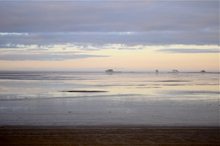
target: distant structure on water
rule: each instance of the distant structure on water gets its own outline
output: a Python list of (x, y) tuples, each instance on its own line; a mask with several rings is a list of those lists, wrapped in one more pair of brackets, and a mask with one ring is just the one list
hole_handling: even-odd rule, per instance
[(112, 69), (108, 69), (104, 71), (109, 74), (115, 73), (114, 72), (114, 70)]
[(173, 68), (172, 73), (178, 73), (180, 72), (176, 69), (174, 69)]
[(159, 70), (157, 69), (156, 68), (155, 73), (159, 73)]
[(202, 73), (206, 73), (206, 71), (204, 70), (199, 71)]

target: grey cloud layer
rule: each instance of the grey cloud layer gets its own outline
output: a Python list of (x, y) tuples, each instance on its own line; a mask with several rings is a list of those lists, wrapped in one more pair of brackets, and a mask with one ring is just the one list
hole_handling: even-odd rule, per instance
[(200, 53), (198, 54), (203, 53), (220, 53), (220, 50), (218, 49), (159, 49), (161, 50), (156, 50), (160, 52), (173, 53), (191, 53), (189, 54), (194, 53)]
[(194, 30), (213, 29), (218, 27), (218, 1), (213, 1), (209, 2), (203, 1), (185, 2), (163, 1), (142, 2), (138, 1), (123, 2), (115, 1), (102, 2), (98, 1), (85, 2), (73, 2), (69, 1), (61, 2), (52, 1), (48, 2), (1, 2), (0, 16), (2, 20), (0, 24), (0, 31), (13, 32), (22, 32), (29, 31), (27, 32), (64, 31), (133, 31), (172, 30)]
[(25, 54), (12, 53), (10, 54), (0, 54), (0, 60), (17, 61), (57, 61), (70, 60), (79, 59), (95, 57), (108, 57), (106, 56), (97, 55), (81, 54), (64, 54), (60, 53), (56, 54), (49, 53), (45, 54), (31, 54), (33, 53)]
[[(67, 42), (71, 41), (78, 42), (88, 42), (88, 41), (100, 43), (124, 43), (128, 42), (137, 43), (169, 43), (218, 44), (219, 26), (219, 1), (167, 1), (105, 1), (103, 2), (90, 0), (92, 1), (42, 1), (26, 2), (28, 1), (18, 2), (15, 1), (11, 2), (0, 2), (0, 32), (30, 32), (34, 33), (39, 32), (43, 33), (48, 32), (105, 32), (136, 32), (141, 34), (135, 35), (72, 35), (68, 35), (62, 39), (57, 36), (50, 36), (51, 42), (62, 41)], [(40, 41), (44, 38), (43, 34), (42, 35), (29, 38), (34, 41)]]
[(0, 46), (4, 47), (5, 45), (10, 44), (31, 44), (46, 45), (50, 44), (71, 43), (81, 43), (104, 44), (113, 43), (136, 44), (219, 44), (218, 36), (217, 32), (213, 33), (208, 33), (202, 32), (199, 34), (193, 32), (189, 33), (182, 31), (166, 31), (161, 32), (155, 31), (150, 31), (148, 32), (87, 32), (67, 33), (63, 32), (63, 33), (36, 33), (31, 33), (27, 35), (26, 32), (24, 35), (20, 34), (10, 35), (6, 35), (4, 32), (2, 36), (0, 32)]

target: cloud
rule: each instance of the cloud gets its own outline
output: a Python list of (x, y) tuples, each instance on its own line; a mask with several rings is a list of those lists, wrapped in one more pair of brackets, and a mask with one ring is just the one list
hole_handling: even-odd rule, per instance
[(185, 53), (191, 53), (189, 54), (196, 53), (220, 53), (220, 50), (218, 49), (161, 49), (157, 51), (168, 53), (182, 53), (180, 54)]
[(197, 53), (220, 53), (219, 45), (190, 45), (178, 44), (175, 44), (171, 45), (167, 45), (160, 47), (162, 48), (157, 48), (156, 51), (167, 53), (194, 53), (192, 54)]
[(89, 44), (81, 43), (83, 44), (78, 43), (74, 44), (70, 43), (64, 44), (56, 44), (44, 45), (32, 44), (28, 45), (22, 44), (6, 44), (0, 47), (0, 60), (11, 61), (58, 61), (69, 60), (89, 58), (106, 57), (110, 57), (108, 53), (105, 53), (105, 50), (109, 50), (113, 51), (122, 50), (148, 50), (155, 53), (159, 52), (168, 53), (188, 53), (192, 54), (197, 53), (220, 53), (218, 45), (192, 45), (180, 44), (158, 45), (135, 44)]
[[(0, 16), (0, 43), (12, 43), (9, 41), (21, 43), (44, 43), (71, 43), (75, 42), (94, 43), (129, 43), (162, 44), (218, 44), (219, 28), (219, 1), (170, 1), (129, 1), (102, 1), (102, 2), (93, 0), (89, 1), (31, 1), (23, 0), (21, 1), (1, 1)], [(32, 33), (32, 36), (26, 35), (22, 36), (22, 33), (27, 34)]]
[(0, 35), (0, 46), (6, 44), (24, 44), (28, 45), (32, 44), (45, 45), (65, 43), (77, 43), (106, 44), (114, 43), (125, 44), (158, 44), (156, 45), (163, 44), (215, 44), (219, 44), (218, 35), (218, 31), (213, 33), (209, 32), (201, 32), (200, 36), (198, 33), (190, 32), (190, 33), (183, 31), (152, 31), (148, 32), (66, 32), (61, 32), (39, 33), (28, 33), (28, 35), (13, 35), (14, 33), (10, 35)]
[(6, 47), (0, 48), (0, 60), (13, 61), (58, 61), (69, 60), (80, 59), (98, 57), (108, 57), (108, 55), (100, 55), (85, 51), (85, 49), (81, 49), (85, 46), (81, 46), (72, 44), (61, 44), (47, 45), (41, 46), (34, 44), (30, 45), (18, 44), (6, 44)]
[(13, 61), (61, 61), (68, 60), (81, 59), (95, 57), (109, 57), (107, 56), (101, 55), (97, 55), (81, 54), (1, 54), (0, 56), (0, 60)]
[(29, 34), (28, 33), (24, 33), (10, 32), (0, 32), (0, 36), (28, 36)]
[(47, 2), (39, 1), (31, 2), (26, 1), (20, 2), (1, 2), (2, 6), (0, 12), (0, 18), (5, 21), (1, 21), (0, 26), (1, 26), (0, 30), (9, 32), (13, 31), (20, 32), (26, 31), (29, 32), (58, 32), (62, 31), (66, 32), (73, 31), (102, 31), (106, 32), (113, 31), (152, 31), (163, 30), (167, 31), (174, 30), (197, 30), (209, 27), (218, 26), (218, 1), (214, 1), (206, 2), (202, 1), (186, 2), (162, 1), (154, 1), (150, 2), (142, 1), (127, 1), (126, 3), (123, 1), (111, 1), (103, 2), (90, 0), (92, 1), (45, 1)]

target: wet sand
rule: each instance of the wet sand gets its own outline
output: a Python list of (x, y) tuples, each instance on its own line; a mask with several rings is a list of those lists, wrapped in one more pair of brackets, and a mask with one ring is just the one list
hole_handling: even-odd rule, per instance
[(25, 146), (29, 145), (34, 146), (95, 146), (133, 146), (154, 145), (171, 146), (169, 145), (178, 146), (198, 145), (201, 146), (215, 146), (220, 144), (220, 127), (153, 127), (141, 126), (137, 127), (133, 126), (99, 126), (79, 127), (45, 126), (2, 126), (0, 129), (0, 146), (8, 146), (12, 145), (15, 146)]

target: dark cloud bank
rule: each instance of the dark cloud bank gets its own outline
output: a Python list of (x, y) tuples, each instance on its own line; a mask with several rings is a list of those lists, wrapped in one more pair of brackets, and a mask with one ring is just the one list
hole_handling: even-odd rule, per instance
[[(169, 43), (173, 44), (177, 43), (182, 44), (219, 44), (218, 38), (219, 34), (219, 1), (167, 1), (150, 1), (134, 1), (130, 0), (112, 1), (99, 1), (95, 0), (87, 1), (48, 1), (44, 0), (38, 1), (17, 0), (19, 1), (0, 1), (0, 32), (18, 32), (33, 33), (33, 35), (23, 37), (19, 36), (13, 37), (0, 36), (1, 44), (11, 41), (22, 43), (34, 42), (39, 43), (74, 42), (110, 43), (145, 43), (160, 44)], [(109, 34), (107, 32), (136, 32), (136, 34), (131, 35)], [(65, 37), (65, 32), (78, 32), (78, 34), (67, 34)], [(101, 34), (94, 34), (94, 32), (104, 32)], [(58, 32), (64, 32), (63, 35), (56, 33)], [(83, 33), (81, 36), (80, 32), (87, 32), (87, 34)]]

